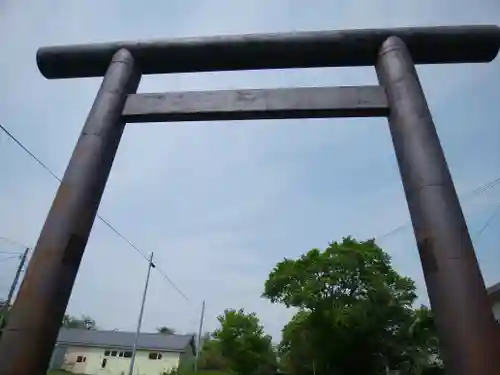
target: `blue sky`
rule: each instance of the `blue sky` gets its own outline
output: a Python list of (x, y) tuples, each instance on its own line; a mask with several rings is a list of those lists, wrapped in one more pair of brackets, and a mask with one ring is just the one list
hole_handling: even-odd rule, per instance
[[(143, 326), (147, 331), (164, 324), (186, 332), (196, 331), (201, 299), (207, 299), (206, 329), (216, 327), (216, 316), (226, 308), (243, 308), (257, 312), (269, 333), (276, 338), (292, 313), (281, 306), (273, 306), (260, 298), (265, 278), (276, 262), (286, 257), (295, 257), (313, 247), (325, 247), (328, 242), (351, 234), (361, 239), (377, 236), (410, 221), (387, 126), (384, 119), (307, 120), (207, 123), (131, 124), (126, 128), (99, 212), (145, 252), (154, 251), (158, 263), (192, 301), (187, 302), (157, 274), (153, 273)], [(130, 2), (115, 0), (62, 1), (0, 0), (0, 43), (4, 58), (0, 59), (0, 118), (2, 123), (58, 174), (62, 175), (101, 80), (97, 79), (45, 80), (38, 71), (35, 60), (36, 48), (45, 45), (228, 34), (431, 25), (500, 24), (500, 4), (495, 0), (348, 1), (240, 0), (201, 0)], [(458, 191), (464, 194), (500, 176), (499, 122), (500, 59), (488, 64), (418, 67)], [(91, 314), (102, 328), (130, 330), (135, 326), (147, 262), (100, 222), (96, 220), (68, 309), (71, 314)], [(33, 246), (59, 184), (5, 136), (0, 133), (0, 234)], [(341, 68), (169, 75), (143, 77), (139, 91), (145, 92), (272, 87), (377, 84), (373, 68)], [(478, 239), (477, 233), (500, 203), (500, 187), (475, 198), (462, 201), (486, 283), (500, 282), (499, 214)], [(417, 281), (421, 302), (427, 299), (412, 229), (409, 225), (402, 231), (379, 242), (392, 256), (396, 269)], [(0, 294), (5, 294), (16, 263), (0, 259)], [(20, 250), (1, 241), (0, 251)]]

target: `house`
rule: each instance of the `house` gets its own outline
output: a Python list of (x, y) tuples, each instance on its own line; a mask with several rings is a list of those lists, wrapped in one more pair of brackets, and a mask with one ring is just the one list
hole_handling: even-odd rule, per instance
[(490, 300), (492, 304), (493, 313), (498, 324), (499, 323), (500, 325), (500, 282), (497, 283), (487, 288), (487, 290)]
[[(99, 375), (128, 375), (135, 336), (134, 332), (85, 330), (81, 329), (61, 329), (57, 339), (50, 366), (51, 369), (61, 369), (78, 374)], [(192, 363), (195, 353), (194, 335), (170, 335), (155, 333), (140, 333), (138, 341), (134, 369), (134, 375), (163, 375), (185, 363), (188, 364)]]

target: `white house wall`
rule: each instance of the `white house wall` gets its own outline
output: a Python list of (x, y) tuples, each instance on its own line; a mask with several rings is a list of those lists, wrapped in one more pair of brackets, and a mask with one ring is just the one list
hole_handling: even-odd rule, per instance
[[(131, 358), (104, 356), (105, 348), (79, 347), (68, 347), (66, 351), (63, 367), (66, 370), (77, 374), (100, 375), (128, 375)], [(162, 352), (162, 359), (153, 360), (148, 358), (150, 351), (137, 350), (134, 368), (134, 375), (161, 375), (179, 366), (179, 353), (166, 352)], [(77, 362), (78, 356), (85, 357), (85, 362)], [(102, 368), (103, 359), (108, 359), (105, 368)]]
[[(97, 374), (97, 370), (101, 367), (100, 366), (101, 361), (99, 356), (104, 355), (104, 351), (100, 348), (82, 347), (67, 347), (62, 368), (68, 371), (79, 374)], [(77, 361), (78, 356), (81, 356), (85, 358), (85, 362), (79, 363)]]
[(493, 313), (495, 317), (496, 321), (500, 323), (500, 301), (495, 301), (493, 305)]

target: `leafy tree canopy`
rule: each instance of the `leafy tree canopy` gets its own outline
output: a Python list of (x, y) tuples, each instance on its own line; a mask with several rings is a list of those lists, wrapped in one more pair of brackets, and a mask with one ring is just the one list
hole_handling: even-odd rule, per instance
[(430, 321), (425, 311), (415, 311), (412, 306), (416, 298), (414, 281), (397, 273), (392, 266), (390, 258), (373, 240), (360, 242), (348, 237), (339, 242), (333, 242), (325, 250), (313, 249), (296, 260), (286, 259), (278, 263), (265, 283), (264, 296), (274, 302), (297, 308), (299, 312), (283, 330), (283, 337), (280, 347), (280, 365), (289, 372), (296, 374), (385, 374), (390, 370), (406, 367), (410, 368), (416, 352), (424, 353), (419, 363), (430, 363), (428, 346), (435, 336), (432, 328), (424, 328)]
[(169, 327), (166, 326), (162, 326), (157, 328), (157, 332), (159, 333), (168, 335), (175, 334), (175, 330)]
[(201, 371), (224, 371), (229, 369), (229, 365), (227, 360), (222, 355), (219, 341), (214, 339), (211, 334), (205, 334), (202, 340), (202, 346), (198, 362), (198, 369)]
[(68, 314), (65, 314), (62, 323), (62, 327), (67, 328), (83, 329), (92, 330), (96, 330), (97, 328), (96, 322), (92, 317), (83, 314), (80, 318), (72, 316)]
[(262, 326), (254, 313), (245, 313), (243, 309), (238, 310), (226, 310), (223, 315), (217, 317), (221, 327), (215, 331), (213, 335), (222, 356), (227, 362), (229, 369), (241, 375), (271, 374), (276, 367), (276, 357), (271, 342), (271, 337), (265, 334)]

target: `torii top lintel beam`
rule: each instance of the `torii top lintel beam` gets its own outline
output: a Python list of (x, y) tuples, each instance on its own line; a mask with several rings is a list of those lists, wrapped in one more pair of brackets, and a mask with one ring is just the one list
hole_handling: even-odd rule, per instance
[(121, 48), (126, 48), (133, 54), (141, 68), (143, 74), (175, 73), (192, 72), (321, 67), (362, 66), (369, 66), (375, 63), (378, 51), (384, 40), (390, 36), (398, 36), (406, 43), (416, 64), (461, 63), (490, 62), (497, 55), (500, 45), (500, 27), (493, 25), (481, 25), (479, 26), (453, 26), (333, 31), (307, 32), (298, 32), (279, 34), (241, 35), (149, 41), (104, 43), (81, 45), (42, 47), (37, 51), (37, 63), (42, 74), (48, 78), (70, 78), (103, 76), (115, 52)]

